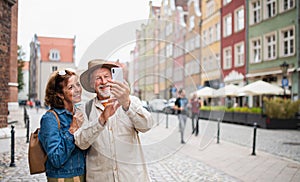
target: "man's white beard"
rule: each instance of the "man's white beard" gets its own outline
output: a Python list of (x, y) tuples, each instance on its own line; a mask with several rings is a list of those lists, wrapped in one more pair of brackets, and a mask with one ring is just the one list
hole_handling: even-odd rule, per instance
[(101, 96), (101, 97), (105, 98), (109, 98), (111, 96), (110, 87), (106, 87), (105, 90), (100, 89), (100, 87), (98, 87), (98, 92)]

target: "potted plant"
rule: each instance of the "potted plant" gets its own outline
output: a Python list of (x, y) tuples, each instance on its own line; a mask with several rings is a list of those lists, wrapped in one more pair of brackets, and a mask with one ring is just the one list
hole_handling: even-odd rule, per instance
[(294, 101), (290, 100), (292, 99), (287, 99), (276, 97), (272, 98), (265, 98), (263, 99), (264, 103), (264, 113), (266, 116), (266, 128), (275, 129), (297, 129), (299, 120), (296, 118), (296, 114), (300, 111), (299, 106), (300, 108), (300, 100)]

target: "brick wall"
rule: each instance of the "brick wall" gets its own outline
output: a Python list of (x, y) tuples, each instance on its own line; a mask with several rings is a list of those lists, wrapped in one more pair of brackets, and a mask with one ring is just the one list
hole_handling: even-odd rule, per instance
[(18, 15), (18, 6), (16, 2), (11, 8), (11, 28), (10, 47), (10, 64), (9, 68), (10, 72), (9, 77), (9, 83), (13, 83), (11, 84), (9, 84), (9, 95), (8, 102), (16, 103), (17, 105), (18, 101), (18, 89), (17, 85), (18, 81), (18, 71), (17, 66), (18, 68), (18, 63), (17, 59), (18, 59), (17, 55), (18, 47), (17, 43)]
[(11, 0), (0, 0), (0, 128), (8, 126), (7, 125), (8, 105), (7, 105), (9, 97), (9, 90), (8, 86), (10, 70), (10, 53), (11, 31), (11, 8), (15, 1)]

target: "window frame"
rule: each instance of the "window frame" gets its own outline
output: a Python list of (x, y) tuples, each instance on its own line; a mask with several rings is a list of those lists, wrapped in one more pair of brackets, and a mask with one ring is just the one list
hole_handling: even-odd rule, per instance
[[(226, 70), (231, 69), (232, 67), (232, 48), (230, 45), (229, 47), (225, 47), (223, 50), (223, 62), (222, 66), (223, 64), (223, 69)], [(228, 54), (227, 56), (227, 51), (229, 51), (230, 55)]]
[[(241, 67), (245, 65), (245, 45), (244, 41), (240, 42), (239, 42), (234, 45), (234, 67)], [(240, 47), (242, 46), (242, 52), (239, 52), (238, 49)], [(240, 58), (241, 57), (243, 58)]]
[[(273, 60), (277, 58), (277, 37), (276, 30), (275, 32), (271, 32), (267, 34), (264, 35), (264, 60)], [(274, 40), (270, 42), (268, 40), (269, 37), (274, 37), (275, 40)], [(271, 50), (269, 48), (270, 46)], [(268, 55), (271, 54), (271, 56)]]
[[(279, 36), (280, 41), (278, 41), (282, 43), (280, 45), (279, 43), (280, 53), (280, 57), (287, 57), (292, 56), (296, 54), (296, 45), (295, 40), (296, 42), (295, 32), (296, 34), (295, 30), (295, 26), (288, 26), (290, 27), (286, 27), (282, 29), (280, 29)], [(293, 43), (292, 48), (293, 48), (293, 52), (288, 51), (290, 52), (287, 54), (284, 53), (285, 47), (284, 43), (285, 43), (286, 40), (284, 39), (289, 39), (286, 41), (291, 41), (292, 39)], [(289, 31), (291, 30), (293, 31), (293, 35), (291, 39), (291, 37), (285, 38), (283, 34), (285, 34), (283, 33)], [(291, 47), (289, 46), (288, 49), (291, 49)], [(287, 44), (289, 45), (290, 45), (291, 44)]]
[[(261, 37), (254, 37), (256, 38), (252, 38), (250, 42), (250, 50), (251, 50), (250, 54), (250, 58), (249, 60), (250, 64), (261, 63), (262, 61), (262, 41)], [(256, 50), (260, 50), (258, 51), (259, 53), (258, 57), (259, 55), (259, 57), (258, 61), (254, 61), (256, 60), (256, 57), (254, 51)], [(259, 45), (257, 45), (254, 47), (253, 43), (255, 42), (259, 42)]]

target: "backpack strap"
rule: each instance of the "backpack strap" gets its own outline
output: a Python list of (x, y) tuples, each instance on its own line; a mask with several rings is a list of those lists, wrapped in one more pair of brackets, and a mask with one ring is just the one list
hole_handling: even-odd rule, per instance
[(89, 118), (92, 107), (92, 104), (94, 99), (92, 99), (88, 101), (85, 105), (85, 109), (88, 120)]
[(58, 116), (56, 112), (52, 109), (51, 109), (46, 112), (50, 112), (54, 114), (56, 118), (58, 125), (59, 130), (60, 128), (60, 121)]

